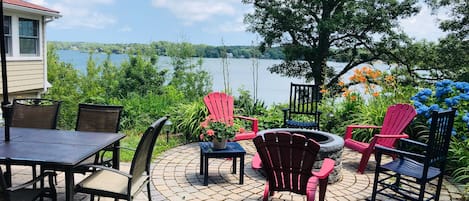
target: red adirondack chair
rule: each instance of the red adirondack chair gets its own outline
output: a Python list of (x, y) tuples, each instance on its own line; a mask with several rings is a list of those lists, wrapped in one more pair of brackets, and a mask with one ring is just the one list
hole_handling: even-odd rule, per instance
[[(410, 123), (416, 115), (416, 112), (413, 106), (409, 104), (396, 104), (389, 107), (385, 115), (383, 124), (382, 126), (360, 125), (351, 125), (347, 126), (345, 136), (344, 135), (345, 146), (353, 150), (360, 152), (362, 155), (360, 163), (357, 172), (363, 173), (366, 167), (369, 160), (370, 155), (374, 152), (375, 145), (379, 145), (390, 148), (394, 148), (395, 143), (398, 139), (403, 138), (408, 138), (407, 134), (403, 133), (404, 130)], [(376, 134), (369, 143), (359, 141), (352, 139), (352, 133), (354, 129), (381, 129), (379, 134)]]
[(253, 141), (259, 154), (260, 158), (263, 162), (263, 168), (266, 174), (267, 179), (264, 192), (263, 200), (267, 201), (270, 194), (273, 195), (274, 191), (288, 191), (307, 196), (307, 201), (314, 201), (317, 188), (319, 185), (319, 200), (324, 201), (325, 197), (329, 174), (333, 171), (335, 161), (328, 158), (324, 159), (320, 170), (312, 172), (317, 154), (319, 153), (320, 145), (312, 139), (306, 139), (304, 135), (292, 134), (285, 132), (279, 132), (277, 133), (270, 133), (263, 136), (257, 136)]
[(234, 101), (233, 97), (221, 92), (213, 92), (208, 94), (208, 95), (204, 97), (204, 102), (212, 118), (218, 121), (227, 122), (225, 123), (233, 124), (234, 118), (238, 118), (243, 120), (250, 121), (252, 126), (250, 131), (246, 130), (245, 132), (236, 134), (234, 141), (245, 140), (250, 140), (256, 137), (258, 129), (258, 121), (256, 118), (241, 116), (234, 116)]

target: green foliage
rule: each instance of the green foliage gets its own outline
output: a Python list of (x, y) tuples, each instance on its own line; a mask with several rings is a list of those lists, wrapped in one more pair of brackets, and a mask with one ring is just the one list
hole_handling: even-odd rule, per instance
[(167, 52), (171, 59), (171, 64), (174, 70), (172, 78), (170, 84), (183, 93), (184, 93), (186, 100), (191, 101), (197, 100), (198, 98), (202, 97), (210, 91), (212, 86), (210, 74), (206, 71), (202, 69), (202, 60), (200, 59), (194, 63), (192, 57), (195, 51), (192, 45), (188, 43), (182, 43), (178, 44), (174, 44), (168, 47)]
[(53, 85), (44, 96), (44, 98), (62, 101), (59, 117), (58, 123), (58, 127), (64, 129), (70, 129), (75, 127), (76, 111), (78, 107), (77, 102), (80, 99), (81, 95), (79, 92), (79, 77), (78, 72), (71, 64), (65, 63), (60, 61), (58, 56), (55, 51), (55, 47), (49, 44), (48, 49), (47, 59), (48, 69), (48, 81)]
[(233, 139), (235, 136), (236, 132), (238, 132), (240, 127), (239, 126), (235, 124), (231, 125), (227, 123), (213, 120), (214, 119), (205, 119), (207, 120), (201, 123), (202, 130), (202, 134), (200, 135), (200, 139), (203, 140), (207, 141), (211, 141), (216, 138), (219, 141), (223, 141), (223, 139)]
[[(76, 42), (66, 42), (50, 41), (47, 43), (54, 44), (58, 49), (75, 50), (79, 50), (83, 52), (95, 52), (119, 54), (128, 54), (132, 55), (136, 53), (140, 53), (150, 57), (155, 55), (164, 56), (168, 56), (167, 51), (175, 43), (164, 41), (152, 42), (149, 44), (139, 44), (135, 43), (127, 44), (110, 44), (98, 43)], [(283, 59), (284, 55), (281, 47), (273, 47), (261, 54), (259, 50), (253, 53), (250, 46), (227, 46), (225, 48), (227, 53), (234, 58), (252, 58), (254, 54), (259, 54), (256, 57), (264, 59)], [(225, 47), (217, 46), (210, 46), (201, 44), (197, 45), (193, 45), (196, 53), (190, 56), (198, 56), (206, 58), (220, 58), (222, 55), (222, 49)]]
[(452, 174), (453, 180), (457, 182), (462, 183), (465, 190), (464, 191), (463, 196), (467, 199), (469, 199), (469, 138), (463, 141), (455, 139), (453, 139), (450, 145), (449, 152), (449, 158), (447, 166), (449, 170)]
[(259, 130), (262, 130), (274, 128), (281, 128), (283, 125), (283, 114), (282, 109), (288, 107), (288, 105), (284, 104), (276, 104), (271, 106), (269, 106), (266, 110), (265, 108), (262, 114), (263, 115), (259, 115), (255, 116), (258, 120), (259, 121), (259, 125), (258, 126)]
[(150, 93), (161, 94), (163, 89), (163, 85), (165, 81), (165, 76), (168, 70), (161, 70), (159, 71), (152, 61), (147, 60), (139, 54), (135, 55), (136, 56), (129, 55), (129, 61), (121, 63), (121, 68), (119, 72), (118, 79), (118, 85), (117, 85), (119, 97), (125, 97), (129, 95), (134, 93), (138, 95), (144, 95)]
[(248, 91), (241, 88), (239, 90), (238, 88), (239, 96), (235, 99), (234, 103), (235, 107), (235, 114), (242, 114), (246, 116), (252, 116), (261, 115), (265, 112), (266, 108), (266, 107), (263, 101), (255, 100), (253, 100)]
[(398, 63), (406, 67), (399, 73), (405, 76), (409, 77), (418, 82), (422, 82), (447, 79), (469, 82), (469, 44), (467, 41), (461, 40), (453, 36), (449, 36), (445, 38), (440, 39), (438, 43), (425, 41), (413, 43), (409, 42), (394, 54), (399, 55), (399, 59)]
[[(393, 48), (398, 47), (403, 37), (401, 33), (397, 33), (395, 29), (399, 20), (418, 13), (417, 0), (408, 0), (398, 1), (394, 0), (350, 1), (334, 1), (330, 0), (322, 1), (264, 0), (242, 0), (247, 4), (253, 4), (255, 12), (248, 14), (245, 18), (249, 31), (257, 33), (262, 37), (261, 49), (264, 50), (272, 46), (279, 46), (283, 47), (285, 58), (283, 63), (269, 68), (273, 72), (292, 77), (303, 77), (309, 80), (314, 80), (316, 84), (321, 85), (325, 82), (324, 72), (326, 68), (326, 62), (336, 54), (341, 55), (348, 55), (347, 59), (349, 63), (329, 80), (328, 86), (334, 85), (340, 76), (359, 64), (385, 58)], [(335, 47), (335, 51), (331, 51), (331, 47)]]
[(197, 100), (199, 101), (195, 101), (188, 103), (180, 103), (171, 108), (171, 120), (173, 123), (173, 128), (177, 128), (176, 132), (180, 132), (187, 136), (192, 140), (198, 140), (199, 136), (202, 132), (202, 128), (200, 127), (200, 123), (203, 122), (208, 115), (208, 112), (206, 108), (201, 99)]

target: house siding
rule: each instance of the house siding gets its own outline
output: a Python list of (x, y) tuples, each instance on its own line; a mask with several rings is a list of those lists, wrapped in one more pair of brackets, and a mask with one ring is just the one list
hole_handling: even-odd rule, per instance
[[(17, 93), (22, 91), (26, 92), (31, 93), (31, 91), (38, 93), (44, 90), (44, 62), (41, 60), (37, 61), (8, 61), (7, 63), (8, 89), (9, 93)], [(3, 85), (0, 89), (3, 90)]]

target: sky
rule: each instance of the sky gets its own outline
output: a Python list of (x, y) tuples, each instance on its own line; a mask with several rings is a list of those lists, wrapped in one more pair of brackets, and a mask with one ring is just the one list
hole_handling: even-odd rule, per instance
[[(251, 45), (260, 40), (256, 34), (246, 31), (246, 26), (243, 22), (243, 18), (246, 13), (253, 11), (252, 6), (243, 4), (240, 0), (26, 0), (60, 12), (62, 16), (47, 24), (47, 40), (52, 41), (94, 42), (105, 43), (149, 43), (155, 41), (188, 42), (196, 44), (221, 45)], [(402, 20), (400, 24), (405, 32), (418, 40), (436, 41), (445, 34), (438, 29), (436, 17), (431, 15), (431, 10), (423, 5), (420, 14), (409, 19)]]

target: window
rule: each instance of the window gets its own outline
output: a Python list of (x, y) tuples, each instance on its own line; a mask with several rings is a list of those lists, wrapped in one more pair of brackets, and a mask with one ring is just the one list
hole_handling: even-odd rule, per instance
[(7, 55), (11, 55), (12, 38), (11, 31), (11, 16), (3, 16), (4, 27), (5, 51)]
[(23, 18), (19, 18), (19, 36), (20, 54), (25, 55), (38, 55), (39, 53), (39, 25), (38, 20), (27, 19)]

